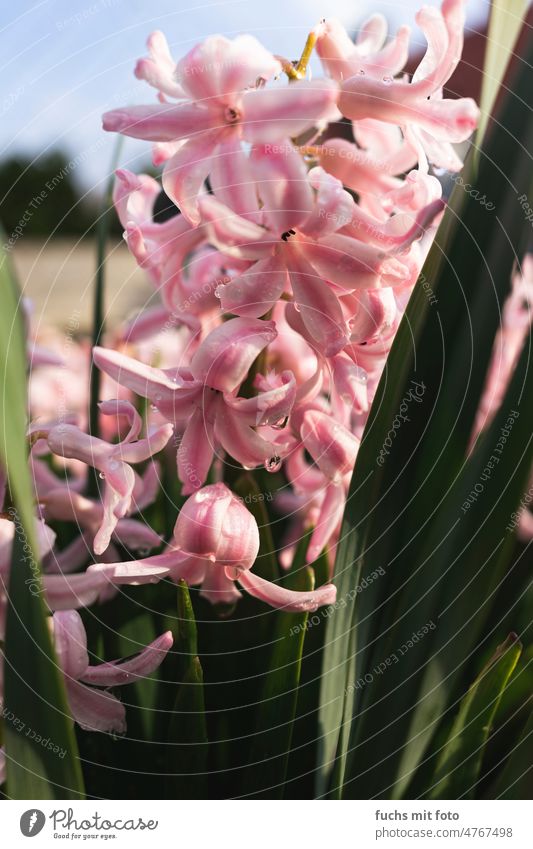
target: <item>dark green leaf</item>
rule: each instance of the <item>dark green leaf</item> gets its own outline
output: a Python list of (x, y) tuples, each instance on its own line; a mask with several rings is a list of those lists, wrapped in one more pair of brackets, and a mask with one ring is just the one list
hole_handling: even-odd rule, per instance
[(434, 783), (427, 797), (435, 799), (456, 799), (473, 797), (481, 766), (485, 747), (494, 717), (504, 690), (520, 656), (522, 647), (514, 633), (500, 646), (494, 656), (475, 681), (461, 702), (458, 714), (451, 729), (449, 737), (441, 753), (434, 778)]
[[(308, 621), (308, 613), (289, 613), (281, 611), (275, 614), (275, 623), (270, 633), (272, 649), (256, 719), (256, 731), (251, 744), (250, 764), (244, 783), (246, 795), (256, 798), (283, 798), (284, 788), (292, 737), (300, 677), (303, 648)], [(311, 591), (314, 585), (314, 574), (312, 569), (303, 564), (308, 541), (306, 536), (299, 546), (291, 572), (281, 581), (285, 587), (299, 591)]]

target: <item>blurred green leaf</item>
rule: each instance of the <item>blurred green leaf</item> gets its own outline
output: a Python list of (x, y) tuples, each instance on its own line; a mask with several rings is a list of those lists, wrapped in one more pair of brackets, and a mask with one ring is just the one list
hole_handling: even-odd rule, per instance
[(480, 101), (480, 109), (481, 115), (476, 137), (479, 142), (483, 139), (492, 110), (509, 61), (512, 57), (528, 3), (527, 0), (492, 0), (483, 71), (483, 83)]
[(0, 454), (2, 464), (7, 473), (10, 491), (14, 502), (10, 517), (16, 526), (9, 583), (7, 588), (8, 604), (4, 657), (4, 734), (7, 762), (8, 794), (14, 799), (82, 798), (84, 791), (77, 747), (65, 694), (63, 678), (54, 655), (42, 593), (41, 574), (37, 556), (33, 494), (27, 462), (26, 427), (26, 355), (19, 294), (6, 256), (3, 252), (0, 261), (0, 282), (4, 298), (0, 318), (0, 364), (2, 373), (0, 411)]
[(520, 800), (531, 799), (531, 793), (533, 774), (533, 760), (531, 755), (533, 740), (533, 698), (532, 701), (532, 709), (527, 722), (520, 737), (505, 766), (499, 782), (496, 798), (501, 799), (513, 799)]
[(441, 754), (428, 798), (439, 799), (452, 799), (473, 798), (481, 767), (485, 747), (494, 717), (504, 690), (521, 654), (522, 647), (516, 636), (512, 633), (498, 649), (496, 653), (474, 682), (460, 704), (459, 711)]

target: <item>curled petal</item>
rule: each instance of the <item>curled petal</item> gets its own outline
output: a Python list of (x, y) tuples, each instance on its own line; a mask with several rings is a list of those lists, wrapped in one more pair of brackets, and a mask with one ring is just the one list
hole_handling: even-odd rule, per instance
[(311, 563), (318, 558), (325, 547), (340, 524), (343, 514), (345, 502), (345, 497), (342, 485), (330, 483), (326, 490), (325, 496), (320, 511), (318, 519), (310, 540), (306, 556), (307, 563)]
[(309, 410), (304, 415), (300, 433), (305, 446), (323, 473), (332, 481), (338, 481), (348, 472), (352, 472), (360, 441), (345, 427), (332, 419), (330, 415), (316, 410)]
[(179, 208), (187, 220), (193, 225), (199, 225), (201, 218), (198, 206), (198, 197), (202, 193), (205, 181), (210, 173), (212, 158), (216, 151), (220, 136), (217, 131), (205, 134), (199, 138), (192, 138), (182, 145), (179, 149), (165, 165), (162, 180), (164, 190), (169, 197)]
[(287, 589), (278, 584), (267, 581), (249, 571), (241, 573), (238, 579), (239, 584), (251, 595), (275, 608), (281, 609), (287, 612), (293, 611), (298, 612), (306, 611), (313, 612), (322, 606), (334, 603), (336, 598), (336, 587), (332, 584), (327, 584), (315, 590), (308, 592), (298, 592)]
[(93, 350), (93, 359), (98, 368), (106, 373), (121, 385), (127, 387), (140, 396), (150, 399), (154, 403), (164, 402), (172, 403), (176, 397), (181, 383), (171, 379), (163, 370), (146, 365), (132, 358), (113, 350), (96, 347)]
[(191, 361), (191, 371), (194, 378), (209, 387), (225, 392), (232, 392), (244, 381), (252, 364), (258, 355), (277, 335), (274, 322), (237, 317), (224, 323), (211, 332), (195, 353)]
[(60, 612), (56, 612), (53, 617), (53, 625), (54, 643), (58, 661), (66, 675), (75, 679), (80, 678), (87, 668), (89, 664), (87, 649), (87, 641), (85, 629), (79, 613), (75, 610), (65, 610)]
[(275, 456), (281, 456), (285, 447), (278, 445), (264, 439), (241, 419), (238, 415), (225, 404), (220, 409), (216, 419), (215, 432), (218, 440), (229, 455), (239, 462), (246, 468), (251, 469), (264, 463)]
[(221, 286), (218, 292), (223, 310), (237, 315), (255, 318), (262, 316), (272, 308), (278, 301), (286, 286), (287, 276), (287, 270), (282, 258), (275, 254), (257, 262), (241, 275), (233, 278), (228, 284)]
[(292, 372), (286, 371), (280, 375), (280, 385), (262, 392), (251, 398), (241, 398), (226, 394), (224, 398), (225, 403), (247, 424), (256, 426), (275, 425), (289, 416), (296, 397), (296, 381)]
[(170, 52), (166, 38), (161, 31), (153, 31), (146, 42), (150, 56), (138, 59), (134, 72), (137, 79), (142, 79), (162, 93), (177, 99), (184, 97), (184, 91), (175, 78), (175, 64)]
[(253, 260), (260, 259), (271, 253), (274, 240), (265, 229), (247, 218), (236, 214), (227, 206), (221, 203), (216, 198), (206, 195), (199, 198), (198, 203), (203, 222), (207, 225), (210, 241), (224, 253), (238, 259), (248, 259)]
[(125, 708), (117, 698), (108, 692), (95, 690), (67, 677), (66, 684), (67, 696), (71, 712), (74, 719), (83, 730), (113, 733), (125, 733), (126, 727)]
[(328, 173), (321, 167), (315, 167), (309, 171), (308, 177), (311, 185), (317, 192), (314, 211), (305, 222), (301, 229), (306, 235), (315, 238), (334, 232), (347, 224), (352, 220), (355, 204), (351, 195), (343, 189), (342, 182)]
[(117, 686), (131, 683), (140, 678), (147, 677), (159, 667), (173, 644), (173, 637), (171, 632), (167, 631), (147, 646), (137, 655), (132, 659), (104, 663), (88, 667), (82, 675), (78, 676), (83, 682), (105, 687)]

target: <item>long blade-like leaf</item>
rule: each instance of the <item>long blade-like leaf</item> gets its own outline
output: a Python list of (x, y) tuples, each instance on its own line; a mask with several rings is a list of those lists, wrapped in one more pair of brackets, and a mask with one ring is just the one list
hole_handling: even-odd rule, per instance
[(3, 295), (3, 306), (0, 312), (0, 361), (2, 373), (0, 412), (0, 458), (7, 475), (14, 506), (8, 513), (16, 528), (8, 586), (2, 588), (9, 594), (4, 657), (4, 735), (7, 763), (8, 792), (11, 797), (20, 799), (81, 798), (84, 792), (76, 742), (64, 690), (63, 678), (54, 655), (43, 601), (40, 567), (38, 562), (34, 528), (33, 495), (27, 462), (26, 431), (26, 357), (18, 291), (9, 267), (7, 256), (0, 258), (0, 283)]
[(458, 713), (440, 757), (429, 798), (456, 799), (473, 797), (480, 770), (484, 749), (495, 714), (503, 692), (520, 656), (522, 647), (515, 635), (511, 635), (499, 648), (463, 699)]

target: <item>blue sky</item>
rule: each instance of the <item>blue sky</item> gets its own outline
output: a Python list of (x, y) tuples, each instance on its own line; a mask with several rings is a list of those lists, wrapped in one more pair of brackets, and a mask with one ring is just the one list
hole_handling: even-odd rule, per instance
[[(163, 29), (177, 59), (196, 42), (215, 32), (232, 36), (240, 32), (251, 32), (274, 52), (295, 58), (299, 52), (309, 29), (320, 17), (337, 16), (353, 30), (372, 11), (382, 11), (394, 25), (405, 22), (413, 24), (414, 13), (424, 0), (404, 0), (400, 3), (360, 0), (227, 0), (194, 4), (189, 0), (46, 0), (35, 2), (23, 1), (4, 5), (3, 24), (0, 28), (3, 48), (1, 61), (3, 86), (0, 102), (0, 158), (19, 151), (36, 156), (40, 151), (58, 146), (82, 160), (75, 170), (77, 179), (87, 187), (98, 188), (108, 173), (114, 139), (100, 130), (100, 115), (104, 110), (129, 103), (152, 102), (151, 93), (147, 86), (133, 77), (132, 70), (136, 59), (145, 53), (145, 37), (154, 29)], [(121, 162), (134, 168), (148, 151), (146, 143), (127, 141)], [(476, 28), (484, 21), (488, 0), (471, 0), (467, 5), (469, 25)], [(422, 35), (415, 30), (412, 38), (423, 43)]]

